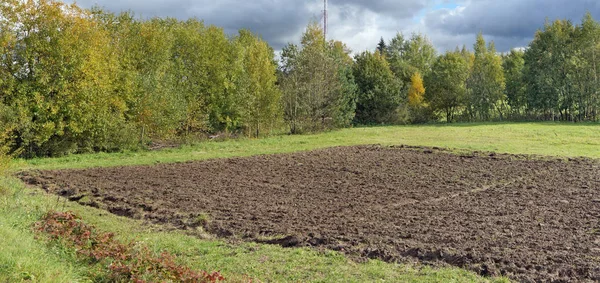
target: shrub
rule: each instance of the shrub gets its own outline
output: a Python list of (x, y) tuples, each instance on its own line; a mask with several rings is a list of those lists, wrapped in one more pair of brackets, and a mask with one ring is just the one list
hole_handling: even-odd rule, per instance
[(205, 271), (195, 271), (186, 266), (177, 264), (175, 256), (166, 252), (156, 255), (146, 246), (134, 243), (122, 244), (114, 238), (114, 234), (100, 232), (93, 226), (86, 224), (74, 212), (60, 212), (50, 211), (40, 221), (35, 224), (35, 230), (49, 236), (50, 241), (60, 244), (67, 248), (74, 249), (77, 255), (91, 264), (98, 264), (103, 268), (98, 279), (115, 282), (216, 282), (224, 280), (223, 276), (218, 272), (209, 273)]

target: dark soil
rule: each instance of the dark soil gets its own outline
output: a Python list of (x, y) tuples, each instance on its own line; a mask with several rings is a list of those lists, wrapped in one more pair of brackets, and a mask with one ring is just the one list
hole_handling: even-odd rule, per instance
[[(447, 264), (469, 269), (483, 275), (504, 275), (519, 281), (600, 281), (600, 166), (597, 161), (581, 159), (569, 160), (551, 160), (529, 159), (525, 156), (485, 154), (461, 156), (434, 149), (368, 146), (334, 148), (303, 153), (263, 156), (148, 166), (59, 171), (27, 172), (20, 176), (25, 181), (84, 204), (102, 208), (116, 214), (189, 229), (202, 225), (209, 231), (222, 237), (240, 237), (249, 240), (286, 246), (317, 246), (342, 251), (359, 258), (376, 258), (388, 261), (418, 261), (430, 264)], [(199, 216), (206, 213), (211, 216), (209, 221)]]

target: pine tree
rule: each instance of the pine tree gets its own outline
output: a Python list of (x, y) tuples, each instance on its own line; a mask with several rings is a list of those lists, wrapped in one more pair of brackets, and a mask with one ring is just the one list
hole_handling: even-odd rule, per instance
[(387, 46), (382, 36), (377, 46), (377, 50), (380, 54), (385, 55), (387, 50)]

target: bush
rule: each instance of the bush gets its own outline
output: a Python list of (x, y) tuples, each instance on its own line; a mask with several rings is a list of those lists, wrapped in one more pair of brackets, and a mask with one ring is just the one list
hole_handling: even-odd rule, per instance
[(114, 239), (114, 234), (100, 232), (93, 226), (85, 224), (74, 212), (60, 212), (50, 211), (40, 221), (35, 224), (35, 230), (48, 235), (50, 240), (63, 246), (75, 250), (78, 256), (92, 264), (98, 263), (102, 268), (96, 276), (99, 281), (120, 282), (214, 282), (223, 281), (224, 277), (218, 272), (209, 273), (204, 271), (195, 271), (186, 266), (177, 264), (175, 256), (166, 252), (156, 255), (146, 246), (134, 243), (124, 244)]

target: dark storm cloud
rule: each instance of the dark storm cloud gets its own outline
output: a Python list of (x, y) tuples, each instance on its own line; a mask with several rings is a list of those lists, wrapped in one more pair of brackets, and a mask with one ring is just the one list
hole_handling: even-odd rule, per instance
[(200, 1), (184, 0), (166, 1), (162, 0), (144, 1), (140, 0), (134, 1), (84, 0), (77, 3), (84, 7), (99, 6), (114, 12), (129, 10), (142, 17), (172, 17), (180, 19), (197, 18), (203, 20), (208, 24), (213, 24), (225, 28), (226, 32), (233, 33), (242, 28), (246, 28), (260, 35), (276, 47), (282, 47), (287, 41), (287, 35), (297, 33), (314, 16), (309, 5), (305, 5), (303, 1), (276, 1), (272, 0), (252, 1), (221, 0), (215, 1)]
[[(373, 49), (381, 36), (389, 40), (397, 31), (407, 34), (414, 32), (420, 32), (429, 36), (439, 51), (453, 49), (458, 45), (472, 46), (476, 34), (482, 31), (488, 40), (494, 40), (499, 51), (506, 51), (514, 47), (526, 46), (537, 29), (543, 26), (545, 19), (566, 18), (578, 22), (586, 11), (590, 11), (595, 17), (600, 17), (600, 0), (403, 0), (329, 0), (330, 10), (330, 37), (346, 42), (354, 51)], [(246, 28), (260, 35), (277, 50), (289, 42), (298, 42), (300, 35), (307, 23), (314, 19), (320, 22), (323, 0), (171, 0), (81, 0), (77, 2), (82, 6), (88, 8), (96, 4), (114, 12), (130, 10), (140, 17), (172, 17), (183, 19), (195, 17), (204, 21), (222, 27), (231, 34), (242, 28)]]
[(512, 47), (524, 46), (532, 39), (536, 30), (543, 27), (546, 20), (567, 19), (577, 23), (588, 10), (595, 17), (600, 16), (600, 2), (596, 0), (505, 0), (501, 1), (493, 0), (472, 0), (470, 1), (460, 1), (461, 7), (454, 9), (442, 9), (428, 13), (424, 20), (426, 27), (430, 30), (456, 36), (465, 35), (474, 35), (481, 32), (488, 38), (495, 41), (499, 50), (506, 51)]
[[(160, 0), (144, 0), (122, 1), (100, 0), (79, 0), (78, 4), (87, 8), (97, 5), (114, 12), (129, 10), (144, 18), (156, 16), (183, 19), (195, 17), (203, 20), (208, 24), (214, 24), (225, 28), (228, 33), (235, 33), (238, 29), (246, 28), (260, 35), (277, 49), (281, 47), (290, 41), (295, 41), (307, 23), (313, 20), (321, 21), (321, 13), (323, 6), (323, 0), (259, 0), (255, 1), (233, 0), (176, 0), (172, 1)], [(332, 26), (354, 24), (356, 30), (361, 28), (358, 24), (365, 18), (364, 14), (368, 11), (389, 18), (403, 19), (412, 17), (426, 6), (428, 0), (406, 0), (402, 1), (390, 0), (371, 1), (367, 0), (330, 0), (329, 4), (332, 11), (341, 13), (339, 18), (344, 20), (340, 23), (331, 23)], [(331, 15), (333, 19), (336, 15)]]

